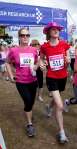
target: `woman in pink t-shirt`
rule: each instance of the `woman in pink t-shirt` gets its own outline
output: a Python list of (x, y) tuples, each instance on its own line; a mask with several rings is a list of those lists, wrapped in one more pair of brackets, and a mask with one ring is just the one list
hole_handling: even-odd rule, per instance
[[(27, 129), (28, 136), (31, 137), (35, 135), (35, 131), (34, 127), (32, 123), (32, 110), (34, 103), (36, 94), (37, 84), (36, 71), (38, 67), (38, 56), (36, 48), (29, 46), (28, 46), (30, 34), (29, 35), (29, 30), (23, 28), (19, 30), (18, 34), (19, 42), (19, 46), (18, 46), (11, 48), (9, 53), (8, 56), (7, 64), (6, 64), (8, 72), (12, 82), (16, 82), (16, 87), (23, 100), (24, 104), (24, 109), (27, 119), (28, 122)], [(13, 74), (11, 67), (11, 65), (12, 63), (14, 67), (15, 66), (16, 69), (15, 80)]]

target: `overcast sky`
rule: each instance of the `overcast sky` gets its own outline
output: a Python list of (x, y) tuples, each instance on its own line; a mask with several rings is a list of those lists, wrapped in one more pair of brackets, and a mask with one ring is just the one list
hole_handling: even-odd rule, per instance
[(64, 9), (67, 9), (68, 11), (69, 20), (70, 24), (74, 24), (74, 22), (77, 26), (77, 18), (76, 20), (77, 16), (77, 0), (0, 0), (0, 1), (5, 2), (19, 3), (23, 4), (34, 5), (39, 6), (52, 7)]

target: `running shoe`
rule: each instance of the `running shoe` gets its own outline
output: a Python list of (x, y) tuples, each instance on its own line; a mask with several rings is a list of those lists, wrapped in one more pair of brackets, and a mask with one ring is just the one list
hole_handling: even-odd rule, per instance
[(52, 113), (52, 107), (49, 106), (49, 104), (46, 104), (45, 109), (45, 116), (49, 118), (51, 117)]
[(35, 127), (34, 129), (33, 125), (28, 124), (27, 127), (27, 133), (28, 137), (34, 137), (35, 135)]
[(69, 99), (65, 99), (64, 102), (64, 112), (68, 112), (69, 108), (68, 109), (69, 103)]
[(57, 140), (60, 144), (64, 144), (69, 142), (68, 138), (64, 135), (61, 135), (60, 132), (57, 136)]
[(8, 81), (9, 81), (9, 77), (6, 77), (5, 80)]

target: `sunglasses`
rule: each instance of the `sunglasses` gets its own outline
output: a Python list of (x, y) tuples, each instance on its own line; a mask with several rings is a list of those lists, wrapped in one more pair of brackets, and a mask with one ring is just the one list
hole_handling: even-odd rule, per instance
[(20, 34), (19, 37), (23, 37), (21, 38), (28, 37), (29, 39), (30, 35), (31, 34)]
[(37, 43), (35, 44), (30, 44), (33, 46), (39, 46), (41, 44)]

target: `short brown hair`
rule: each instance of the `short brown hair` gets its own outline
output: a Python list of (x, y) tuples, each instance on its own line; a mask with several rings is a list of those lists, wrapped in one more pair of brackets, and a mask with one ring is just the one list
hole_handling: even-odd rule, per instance
[(35, 47), (36, 45), (40, 45), (39, 41), (35, 39), (31, 41), (30, 45)]

